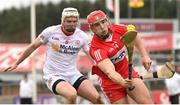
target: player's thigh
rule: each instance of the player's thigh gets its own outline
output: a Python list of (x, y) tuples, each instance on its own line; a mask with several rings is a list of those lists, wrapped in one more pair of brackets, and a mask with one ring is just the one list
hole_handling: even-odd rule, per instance
[(124, 97), (112, 103), (113, 104), (128, 104), (127, 97), (127, 96)]
[(77, 95), (77, 91), (76, 90), (72, 85), (67, 82), (63, 81), (59, 82), (56, 86), (56, 92), (61, 95), (65, 97), (77, 96), (75, 95)]
[(145, 103), (143, 104), (147, 103), (151, 104), (152, 102), (152, 100), (148, 89), (142, 80), (138, 78), (134, 78), (136, 79), (133, 79), (133, 85), (135, 86), (134, 90), (130, 91), (127, 91), (128, 95), (138, 103), (142, 104)]
[(87, 99), (91, 100), (95, 99), (100, 96), (93, 84), (92, 84), (90, 80), (86, 79), (83, 81), (82, 81), (77, 91), (79, 93), (77, 94)]

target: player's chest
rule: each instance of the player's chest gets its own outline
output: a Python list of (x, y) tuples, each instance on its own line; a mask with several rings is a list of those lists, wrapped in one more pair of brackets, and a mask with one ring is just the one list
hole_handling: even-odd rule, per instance
[(52, 44), (56, 44), (63, 45), (67, 46), (65, 45), (70, 46), (74, 46), (78, 47), (82, 46), (83, 42), (84, 43), (82, 38), (77, 37), (73, 36), (66, 36), (54, 35), (49, 38), (49, 43)]
[(113, 62), (111, 63), (115, 63), (114, 64), (118, 62), (123, 60), (126, 54), (125, 52), (125, 48), (123, 44), (121, 42), (113, 41), (115, 42), (110, 42), (105, 44), (104, 49), (105, 50), (106, 50), (108, 58)]
[(119, 41), (113, 41), (109, 42), (106, 42), (106, 44), (104, 44), (104, 48), (108, 53), (108, 55), (110, 58), (118, 53), (120, 52), (118, 51), (124, 51), (124, 45)]

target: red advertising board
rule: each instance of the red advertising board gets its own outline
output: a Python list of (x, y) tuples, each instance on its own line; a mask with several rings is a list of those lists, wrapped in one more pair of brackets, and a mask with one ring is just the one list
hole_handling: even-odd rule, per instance
[[(10, 65), (12, 65), (17, 59), (22, 52), (23, 50), (27, 45), (28, 44), (0, 44), (0, 69), (7, 67)], [(31, 70), (32, 68), (32, 55), (35, 55), (36, 57), (36, 65), (37, 69), (42, 69), (43, 65), (44, 51), (44, 46), (41, 47), (34, 52), (31, 56), (26, 59), (18, 66), (17, 71), (22, 70)]]
[(172, 39), (172, 33), (156, 33), (158, 34), (147, 35), (149, 36), (143, 35), (143, 37), (144, 43), (147, 50), (152, 52), (155, 51), (161, 51), (168, 50), (172, 50), (173, 46)]
[(171, 23), (151, 23), (147, 22), (145, 23), (123, 23), (126, 24), (132, 24), (136, 26), (137, 31), (144, 32), (151, 32), (166, 31), (173, 31), (173, 24)]
[(159, 90), (155, 90), (157, 91), (152, 91), (152, 94), (153, 100), (155, 104), (170, 104), (169, 100), (169, 96), (167, 91)]
[[(146, 22), (135, 22), (129, 23), (125, 22), (121, 22), (121, 24), (132, 24), (136, 26), (136, 30), (140, 32), (160, 32), (167, 31), (165, 32), (169, 31), (173, 31), (173, 26), (172, 22), (165, 22), (165, 21), (157, 23), (153, 23), (148, 21)], [(80, 25), (81, 29), (84, 31), (90, 31), (88, 24), (86, 22), (82, 22)]]

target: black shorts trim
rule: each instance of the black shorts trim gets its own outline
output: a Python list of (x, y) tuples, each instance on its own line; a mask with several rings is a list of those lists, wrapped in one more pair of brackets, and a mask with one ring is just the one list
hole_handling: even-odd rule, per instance
[(58, 95), (58, 93), (56, 91), (56, 87), (59, 82), (64, 81), (66, 80), (61, 79), (57, 79), (59, 80), (55, 81), (52, 87), (52, 90), (54, 94)]
[(83, 76), (79, 77), (73, 85), (73, 87), (77, 90), (82, 82), (83, 81), (88, 78), (84, 77), (86, 76)]

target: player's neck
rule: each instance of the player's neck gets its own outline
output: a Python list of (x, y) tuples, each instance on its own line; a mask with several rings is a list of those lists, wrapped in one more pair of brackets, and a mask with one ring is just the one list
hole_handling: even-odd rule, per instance
[(71, 36), (74, 32), (70, 32), (66, 31), (61, 25), (61, 29), (63, 33), (67, 36)]
[(105, 41), (112, 41), (112, 34), (110, 32), (109, 35), (106, 39)]

